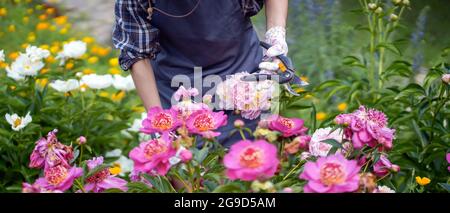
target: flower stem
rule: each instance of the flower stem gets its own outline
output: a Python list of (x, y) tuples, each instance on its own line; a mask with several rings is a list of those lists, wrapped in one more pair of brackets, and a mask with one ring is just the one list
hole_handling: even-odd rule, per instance
[(80, 166), (82, 162), (83, 152), (83, 144), (81, 144), (80, 147), (79, 163)]
[(241, 127), (239, 130), (239, 132), (243, 140), (246, 140), (245, 134), (244, 133)]
[(297, 169), (305, 162), (301, 160), (295, 167), (291, 169), (288, 173), (283, 179), (283, 181), (285, 180)]
[(86, 192), (83, 186), (79, 181), (78, 179), (75, 179), (75, 183), (76, 183), (78, 188), (84, 193), (86, 193)]

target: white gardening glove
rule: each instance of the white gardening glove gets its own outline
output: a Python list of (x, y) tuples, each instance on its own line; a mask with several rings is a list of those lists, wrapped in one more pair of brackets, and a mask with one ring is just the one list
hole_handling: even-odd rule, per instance
[(281, 55), (285, 55), (286, 56), (288, 52), (288, 46), (286, 40), (286, 30), (284, 27), (278, 26), (277, 27), (273, 27), (268, 30), (265, 35), (265, 42), (271, 45), (272, 47), (267, 50), (265, 54), (264, 61), (259, 64), (259, 69), (269, 71), (275, 71), (279, 69), (278, 65), (280, 61), (274, 57)]

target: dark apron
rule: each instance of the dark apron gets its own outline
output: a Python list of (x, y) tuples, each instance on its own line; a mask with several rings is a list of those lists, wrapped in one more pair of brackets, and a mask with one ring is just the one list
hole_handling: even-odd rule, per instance
[[(197, 8), (189, 17), (179, 18), (169, 17), (155, 10), (152, 19), (151, 24), (160, 30), (159, 40), (161, 47), (161, 51), (152, 63), (163, 108), (170, 108), (172, 95), (178, 87), (171, 87), (172, 77), (176, 75), (187, 75), (191, 82), (191, 87), (194, 87), (194, 67), (202, 67), (202, 78), (211, 75), (219, 75), (223, 80), (228, 75), (244, 71), (251, 72), (255, 71), (263, 56), (262, 50), (259, 45), (259, 40), (249, 17), (244, 14), (240, 4), (240, 0), (202, 0)], [(258, 120), (245, 120), (238, 115), (234, 115), (232, 111), (225, 111), (229, 117), (227, 126), (220, 128), (221, 136), (217, 137), (223, 145), (229, 146), (242, 138), (236, 132), (231, 138), (229, 134), (233, 129), (234, 120), (238, 118), (244, 120), (247, 127), (254, 129), (257, 124)], [(162, 0), (155, 2), (155, 7), (174, 15), (180, 15), (188, 13), (194, 7), (198, 0)], [(214, 86), (210, 87), (203, 85), (202, 91), (203, 95)]]

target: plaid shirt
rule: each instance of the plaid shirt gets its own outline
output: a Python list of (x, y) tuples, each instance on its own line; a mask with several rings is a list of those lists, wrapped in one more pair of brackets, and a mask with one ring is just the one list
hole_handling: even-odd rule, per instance
[[(115, 47), (121, 50), (119, 61), (120, 65), (123, 70), (129, 70), (134, 63), (145, 58), (154, 59), (160, 50), (160, 46), (158, 37), (160, 31), (156, 28), (151, 26), (148, 16), (147, 10), (149, 7), (149, 0), (116, 0), (115, 7), (115, 25), (113, 31), (113, 43)], [(262, 8), (264, 0), (239, 0), (243, 13), (249, 17), (258, 13)]]

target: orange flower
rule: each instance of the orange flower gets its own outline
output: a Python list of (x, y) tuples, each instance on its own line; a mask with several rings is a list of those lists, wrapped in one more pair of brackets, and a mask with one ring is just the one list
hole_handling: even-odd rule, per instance
[(316, 115), (316, 119), (320, 121), (322, 121), (326, 119), (327, 115), (326, 113), (322, 112), (318, 112)]
[(66, 16), (61, 16), (54, 18), (54, 20), (56, 24), (61, 26), (67, 23), (68, 17)]
[(348, 106), (347, 105), (344, 101), (343, 103), (340, 103), (337, 107), (340, 112), (342, 112), (346, 110)]
[(416, 177), (416, 181), (419, 185), (423, 186), (428, 185), (431, 181), (429, 178), (425, 177), (421, 178), (423, 177), (418, 176)]
[(50, 25), (48, 22), (41, 22), (36, 25), (36, 30), (45, 30), (49, 29)]
[(11, 60), (15, 60), (19, 55), (19, 53), (17, 52), (13, 52), (8, 55), (8, 56)]
[(0, 17), (6, 16), (8, 12), (6, 8), (0, 8)]

